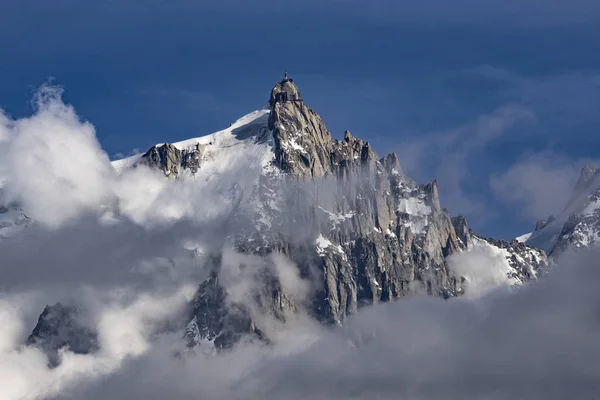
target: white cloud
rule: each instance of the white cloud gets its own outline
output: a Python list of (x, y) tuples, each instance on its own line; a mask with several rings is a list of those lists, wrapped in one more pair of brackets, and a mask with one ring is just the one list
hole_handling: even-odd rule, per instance
[(574, 193), (574, 189), (581, 169), (589, 160), (579, 159), (575, 160), (566, 158), (550, 153), (542, 153), (525, 158), (512, 166), (504, 173), (491, 176), (490, 185), (495, 195), (499, 198), (514, 206), (515, 212), (525, 216), (540, 219), (545, 219), (550, 215), (555, 215), (563, 210)]
[(466, 281), (464, 285), (466, 298), (478, 298), (500, 289), (510, 287), (516, 283), (516, 280), (509, 278), (509, 272), (514, 272), (508, 263), (507, 258), (508, 254), (499, 249), (481, 241), (476, 241), (472, 248), (467, 251), (454, 254), (447, 259), (449, 269), (453, 272), (456, 277), (464, 277)]
[[(0, 400), (85, 399), (229, 399), (373, 399), (384, 398), (431, 399), (582, 398), (600, 389), (596, 362), (600, 357), (597, 310), (599, 299), (597, 253), (591, 252), (561, 261), (568, 267), (510, 294), (497, 296), (494, 288), (505, 285), (505, 261), (488, 249), (455, 255), (450, 261), (452, 269), (479, 284), (469, 292), (472, 298), (445, 301), (419, 295), (393, 303), (364, 309), (340, 327), (325, 327), (301, 314), (283, 324), (265, 321), (273, 346), (245, 344), (216, 356), (173, 356), (183, 349), (181, 331), (170, 333), (163, 328), (176, 319), (198, 283), (207, 273), (204, 265), (183, 244), (222, 254), (220, 281), (230, 293), (230, 300), (248, 301), (264, 270), (278, 277), (285, 290), (300, 301), (311, 294), (311, 286), (298, 275), (297, 267), (279, 256), (253, 258), (230, 250), (226, 236), (240, 227), (227, 218), (233, 199), (228, 192), (198, 181), (196, 186), (166, 179), (143, 168), (120, 175), (104, 172), (109, 166), (89, 124), (79, 121), (72, 109), (61, 102), (56, 92), (41, 98), (38, 112), (32, 118), (2, 123), (9, 138), (3, 143), (16, 151), (11, 157), (29, 157), (30, 146), (46, 147), (33, 149), (33, 158), (50, 166), (46, 172), (41, 164), (34, 169), (52, 182), (35, 183), (41, 178), (24, 173), (12, 176), (22, 161), (15, 159), (2, 165), (12, 173), (11, 193), (53, 230), (31, 228), (25, 235), (0, 243), (3, 296), (0, 300)], [(41, 297), (47, 303), (67, 298), (82, 308), (98, 333), (99, 351), (84, 355), (62, 350), (62, 364), (50, 370), (44, 353), (23, 344), (34, 323), (28, 314)], [(477, 151), (513, 123), (531, 118), (527, 111), (509, 108), (479, 120), (465, 128), (476, 139), (463, 144), (464, 131), (450, 132), (434, 150), (457, 148), (462, 156), (446, 161), (446, 168), (456, 167), (460, 178), (470, 151)], [(219, 182), (226, 188), (244, 176), (236, 167), (226, 171)], [(91, 159), (79, 160), (81, 170), (74, 170), (73, 160), (62, 159), (77, 150)], [(103, 224), (95, 210), (102, 207), (114, 217), (111, 224)], [(103, 189), (86, 191), (91, 181)], [(51, 197), (46, 209), (41, 197)], [(33, 291), (37, 299), (33, 303), (27, 295)]]
[[(142, 166), (117, 174), (99, 143), (93, 125), (80, 119), (72, 106), (64, 104), (61, 97), (62, 89), (44, 85), (35, 97), (36, 112), (32, 117), (12, 120), (0, 111), (0, 148), (5, 155), (0, 161), (0, 178), (5, 182), (2, 188), (5, 201), (18, 203), (28, 215), (41, 224), (54, 229), (68, 222), (86, 215), (94, 215), (105, 221), (111, 221), (113, 216), (123, 216), (142, 226), (172, 224), (184, 218), (201, 222), (228, 214), (237, 198), (227, 190), (236, 184), (243, 188), (244, 182), (237, 181), (241, 169), (248, 174), (251, 169), (242, 162), (226, 166), (221, 172), (218, 180), (195, 181), (165, 180), (161, 173)], [(251, 153), (248, 157), (248, 165), (258, 162)]]
[[(97, 385), (82, 384), (69, 398), (101, 399), (105, 398), (120, 399), (136, 398), (157, 399), (168, 397), (180, 400), (204, 397), (215, 399), (243, 399), (252, 398), (275, 399), (379, 399), (396, 398), (419, 399), (498, 399), (517, 398), (546, 400), (591, 397), (599, 388), (596, 360), (600, 353), (596, 332), (600, 324), (595, 316), (598, 297), (597, 251), (567, 257), (565, 267), (550, 276), (511, 292), (483, 294), (477, 301), (462, 299), (449, 301), (419, 296), (362, 310), (342, 328), (312, 330), (311, 340), (297, 340), (295, 326), (280, 334), (283, 342), (272, 347), (243, 346), (215, 357), (201, 356), (178, 359), (171, 356), (160, 343)], [(465, 261), (480, 264), (481, 269), (488, 267), (489, 255), (483, 253)], [(285, 346), (285, 338), (293, 346)]]
[(55, 228), (65, 221), (82, 213), (96, 210), (110, 198), (109, 182), (114, 172), (110, 165), (108, 158), (101, 148), (96, 138), (94, 128), (90, 123), (80, 121), (73, 108), (64, 104), (61, 99), (61, 90), (51, 87), (42, 87), (36, 98), (37, 111), (34, 116), (12, 122), (7, 134), (9, 140), (3, 145), (2, 171), (7, 180), (4, 190), (8, 199), (21, 202), (30, 215), (40, 222)]
[(468, 190), (469, 181), (473, 176), (471, 158), (482, 154), (488, 145), (499, 138), (516, 125), (521, 124), (533, 124), (537, 120), (531, 110), (518, 105), (508, 105), (499, 108), (488, 114), (480, 116), (472, 122), (450, 130), (430, 134), (420, 139), (403, 144), (399, 149), (399, 155), (404, 167), (411, 176), (423, 177), (423, 165), (430, 166), (431, 172), (440, 183), (440, 189), (442, 201), (451, 212), (481, 219), (488, 217), (489, 209), (485, 206), (485, 202), (479, 194)]
[[(0, 303), (0, 315), (4, 317), (3, 328), (0, 332), (0, 344), (4, 344), (0, 351), (0, 376), (3, 383), (0, 387), (0, 399), (5, 400), (21, 399), (23, 400), (52, 398), (60, 394), (66, 393), (75, 385), (99, 379), (118, 370), (127, 359), (144, 354), (150, 349), (150, 341), (155, 334), (155, 325), (177, 314), (190, 298), (194, 288), (189, 285), (184, 285), (179, 290), (169, 293), (130, 293), (124, 299), (122, 291), (103, 293), (86, 293), (97, 297), (84, 299), (88, 306), (100, 300), (104, 301), (95, 304), (97, 317), (96, 327), (98, 334), (100, 349), (96, 354), (82, 355), (73, 353), (65, 349), (61, 351), (61, 364), (53, 369), (48, 369), (46, 355), (35, 347), (23, 347), (15, 337), (15, 332), (22, 330), (23, 316), (15, 311), (13, 304)], [(127, 297), (133, 296), (133, 300), (127, 302)]]

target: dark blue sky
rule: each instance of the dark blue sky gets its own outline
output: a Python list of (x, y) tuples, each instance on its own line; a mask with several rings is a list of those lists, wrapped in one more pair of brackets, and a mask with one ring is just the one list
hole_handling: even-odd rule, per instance
[(420, 182), (438, 177), (444, 203), (453, 214), (467, 214), (472, 228), (486, 235), (510, 238), (530, 230), (536, 220), (561, 207), (583, 162), (600, 158), (600, 2), (593, 0), (522, 0), (516, 1), (424, 0), (417, 3), (398, 0), (213, 1), (167, 0), (106, 1), (68, 0), (0, 0), (0, 106), (15, 118), (31, 114), (30, 99), (36, 88), (49, 79), (65, 88), (65, 99), (96, 126), (100, 142), (111, 157), (145, 149), (158, 142), (174, 141), (210, 133), (223, 128), (239, 117), (265, 104), (270, 90), (286, 66), (302, 90), (304, 100), (323, 116), (333, 136), (340, 137), (346, 128), (371, 142), (379, 154), (397, 151), (406, 170)]

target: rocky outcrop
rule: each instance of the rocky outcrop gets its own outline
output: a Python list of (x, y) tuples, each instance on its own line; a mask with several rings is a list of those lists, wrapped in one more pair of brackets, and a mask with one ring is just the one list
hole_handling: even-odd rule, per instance
[(52, 306), (46, 306), (39, 318), (35, 327), (27, 340), (27, 344), (38, 347), (47, 355), (50, 366), (55, 366), (59, 364), (59, 350), (65, 348), (77, 354), (86, 354), (98, 350), (97, 335), (94, 329), (89, 327), (80, 317), (80, 310), (75, 307), (68, 306), (58, 303)]
[[(321, 118), (300, 100), (291, 101), (290, 98), (300, 98), (300, 93), (294, 82), (288, 79), (277, 84), (272, 91), (270, 98), (271, 110), (268, 125), (273, 132), (275, 157), (277, 165), (284, 171), (300, 177), (322, 177), (331, 171), (331, 152), (332, 138)], [(284, 98), (281, 93), (288, 93)]]
[(151, 148), (142, 156), (141, 163), (160, 170), (164, 172), (166, 176), (174, 178), (178, 176), (181, 171), (185, 170), (189, 171), (192, 175), (196, 173), (200, 167), (201, 161), (206, 146), (198, 143), (194, 148), (181, 150), (171, 144), (156, 145)]

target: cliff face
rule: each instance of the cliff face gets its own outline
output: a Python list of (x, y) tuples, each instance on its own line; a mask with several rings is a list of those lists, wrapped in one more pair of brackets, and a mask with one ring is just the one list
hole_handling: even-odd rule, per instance
[(163, 171), (168, 177), (176, 177), (180, 171), (187, 170), (193, 175), (198, 171), (199, 164), (204, 152), (205, 146), (199, 143), (190, 149), (186, 149), (180, 150), (172, 144), (167, 144), (154, 146), (147, 151), (142, 157), (142, 163), (143, 163), (153, 168), (157, 168)]
[[(369, 144), (346, 131), (342, 140), (334, 140), (321, 117), (304, 103), (297, 87), (291, 79), (284, 79), (275, 86), (271, 93), (268, 110), (262, 110), (243, 118), (229, 129), (198, 140), (155, 146), (142, 156), (139, 162), (161, 170), (170, 178), (185, 179), (201, 174), (203, 170), (218, 171), (213, 164), (226, 155), (227, 162), (236, 162), (236, 158), (250, 152), (260, 158), (262, 173), (236, 195), (238, 206), (230, 218), (250, 220), (228, 233), (232, 251), (244, 256), (228, 260), (219, 248), (214, 250), (204, 266), (211, 271), (209, 278), (200, 285), (188, 311), (185, 339), (190, 349), (225, 349), (243, 339), (269, 341), (268, 326), (273, 323), (283, 323), (301, 313), (326, 323), (341, 323), (361, 307), (374, 303), (392, 301), (418, 292), (448, 298), (462, 294), (463, 277), (455, 275), (448, 267), (447, 257), (483, 245), (496, 249), (503, 259), (514, 283), (532, 279), (547, 264), (544, 253), (521, 244), (495, 241), (471, 234), (464, 217), (452, 218), (440, 204), (437, 181), (420, 186), (403, 173), (397, 155), (392, 153), (380, 158)], [(232, 288), (231, 281), (249, 275), (254, 283), (244, 293)], [(242, 176), (240, 180), (248, 181), (255, 178)]]
[[(316, 283), (310, 304), (299, 303), (285, 289), (278, 278), (265, 267), (262, 288), (254, 293), (253, 300), (260, 314), (273, 316), (283, 322), (304, 306), (315, 318), (325, 322), (339, 323), (363, 306), (383, 301), (392, 301), (422, 290), (433, 296), (448, 298), (462, 294), (461, 280), (448, 269), (446, 258), (454, 253), (469, 250), (477, 240), (503, 250), (508, 269), (522, 281), (530, 280), (546, 263), (546, 254), (517, 243), (499, 242), (472, 236), (464, 217), (452, 218), (440, 205), (437, 182), (419, 186), (403, 173), (397, 156), (392, 153), (380, 159), (367, 142), (356, 138), (346, 131), (342, 140), (334, 140), (321, 117), (302, 101), (299, 90), (291, 80), (284, 80), (276, 85), (271, 94), (268, 127), (272, 134), (273, 164), (280, 173), (263, 175), (251, 200), (257, 203), (252, 229), (237, 234), (236, 248), (239, 252), (267, 256), (274, 253), (283, 254), (294, 262), (303, 278)], [(256, 325), (246, 324), (246, 331), (255, 334)], [(205, 291), (201, 285), (197, 297), (205, 296)], [(208, 336), (199, 334), (196, 343)]]

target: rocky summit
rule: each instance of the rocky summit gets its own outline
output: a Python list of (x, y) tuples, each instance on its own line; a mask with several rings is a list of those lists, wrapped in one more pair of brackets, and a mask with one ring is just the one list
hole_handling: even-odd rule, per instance
[[(241, 340), (256, 340), (269, 343), (265, 320), (283, 323), (303, 313), (325, 324), (343, 324), (345, 319), (362, 307), (381, 302), (395, 301), (418, 292), (448, 299), (463, 294), (465, 278), (450, 269), (448, 261), (452, 255), (483, 249), (496, 255), (508, 282), (517, 284), (535, 278), (548, 264), (545, 252), (517, 241), (507, 242), (484, 238), (471, 232), (465, 218), (452, 215), (441, 205), (436, 181), (419, 185), (405, 174), (396, 154), (378, 155), (368, 142), (345, 131), (340, 139), (334, 139), (322, 118), (306, 104), (295, 82), (287, 75), (271, 89), (267, 108), (250, 113), (223, 131), (178, 143), (156, 145), (143, 154), (113, 163), (117, 170), (145, 165), (163, 172), (167, 179), (185, 179), (219, 180), (223, 163), (241, 163), (253, 160), (248, 166), (248, 176), (240, 177), (244, 185), (232, 185), (231, 191), (237, 200), (230, 219), (249, 222), (236, 225), (235, 232), (229, 232), (234, 253), (252, 256), (256, 285), (242, 298), (228, 291), (223, 282), (251, 268), (246, 263), (233, 260), (219, 247), (200, 259), (211, 274), (200, 285), (187, 310), (186, 327), (182, 327), (182, 336), (190, 349), (206, 349), (213, 351), (230, 347)], [(276, 272), (283, 262), (295, 271), (298, 281), (292, 286)], [(34, 333), (35, 341), (43, 341), (47, 336)]]

